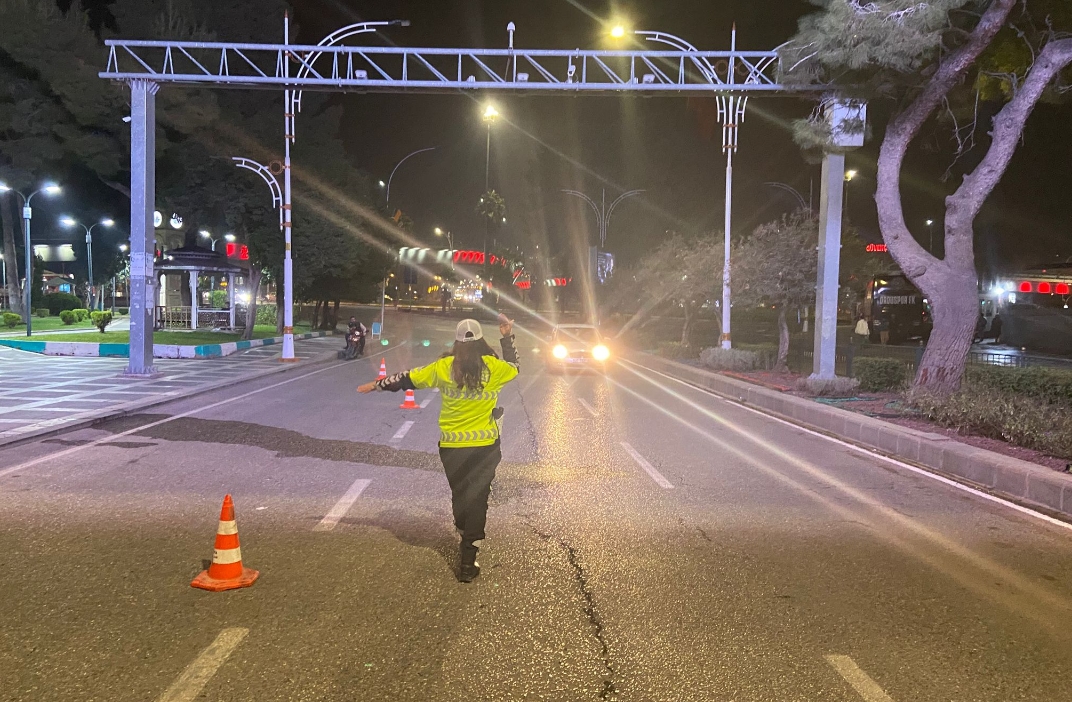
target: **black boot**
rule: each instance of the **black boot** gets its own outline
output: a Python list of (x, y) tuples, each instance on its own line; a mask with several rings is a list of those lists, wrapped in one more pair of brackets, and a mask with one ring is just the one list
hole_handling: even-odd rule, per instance
[(459, 548), (460, 560), (458, 578), (460, 582), (467, 583), (472, 582), (480, 573), (480, 567), (476, 560), (479, 548), (474, 542), (463, 540)]

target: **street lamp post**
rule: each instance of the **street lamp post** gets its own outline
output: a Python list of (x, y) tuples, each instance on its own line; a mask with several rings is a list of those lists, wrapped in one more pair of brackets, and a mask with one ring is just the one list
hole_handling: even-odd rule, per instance
[(391, 183), (396, 172), (403, 163), (410, 158), (418, 154), (436, 149), (436, 147), (427, 147), (414, 151), (403, 158), (396, 164), (389, 177), (385, 185), (382, 180), (380, 183), (381, 186), (385, 186), (386, 191), (385, 196), (385, 204), (389, 205), (391, 187)]
[(448, 244), (448, 249), (450, 253), (452, 269), (453, 271), (455, 268), (453, 252), (454, 254), (454, 245), (451, 231), (444, 232), (439, 226), (434, 229), (435, 236), (445, 236)]
[(92, 251), (92, 231), (98, 226), (112, 227), (115, 223), (111, 218), (105, 218), (94, 224), (88, 227), (70, 217), (66, 216), (60, 219), (60, 223), (65, 227), (69, 228), (77, 226), (82, 228), (85, 232), (85, 238), (87, 250), (87, 271), (89, 287), (88, 309), (96, 309), (98, 300), (95, 295), (93, 274)]
[[(2, 275), (2, 284), (5, 291), (5, 297), (6, 299), (7, 279), (6, 270), (6, 266), (3, 254), (0, 254), (0, 275)], [(2, 304), (0, 304), (0, 308), (2, 308)], [(0, 303), (2, 303), (1, 299)]]
[[(498, 118), (500, 114), (494, 105), (488, 104), (482, 116), (483, 121), (487, 126), (486, 158), (485, 179), (485, 195), (490, 191), (490, 148), (491, 128)], [(486, 281), (488, 277), (488, 264), (487, 243), (490, 227), (490, 217), (485, 216), (485, 232), (483, 246), (483, 254), (484, 260), (483, 267), (484, 277)]]
[(42, 192), (50, 196), (58, 194), (62, 191), (59, 186), (51, 183), (46, 183), (43, 187), (32, 193), (27, 197), (22, 192), (15, 190), (0, 181), (0, 192), (12, 191), (23, 199), (24, 238), (25, 254), (25, 281), (23, 294), (24, 298), (24, 313), (26, 320), (26, 335), (31, 337), (33, 311), (31, 307), (32, 303), (33, 271), (33, 257), (31, 244), (30, 223), (32, 216), (31, 204), (33, 197)]
[[(733, 156), (738, 146), (738, 128), (745, 118), (748, 97), (731, 93), (717, 95), (718, 116), (723, 128), (723, 150), (726, 155), (723, 289), (721, 347), (727, 349), (731, 348), (731, 233)], [(696, 47), (680, 37), (657, 31), (635, 31), (634, 34), (649, 40), (669, 45), (680, 51), (699, 52)], [(733, 85), (736, 81), (736, 27), (734, 23), (731, 32), (731, 53), (727, 63), (725, 84)], [(706, 59), (697, 59), (695, 64), (711, 84), (719, 83), (715, 67)], [(622, 36), (626, 33), (615, 26), (611, 36)], [(745, 82), (755, 81), (754, 73)]]
[(927, 219), (926, 224), (928, 228), (929, 234), (929, 245), (928, 249), (931, 255), (935, 255), (933, 243), (933, 229), (934, 219)]

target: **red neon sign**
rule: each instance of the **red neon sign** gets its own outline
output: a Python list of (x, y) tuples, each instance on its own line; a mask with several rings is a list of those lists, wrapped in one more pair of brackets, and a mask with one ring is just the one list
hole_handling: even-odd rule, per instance
[(1071, 291), (1068, 283), (1056, 283), (1056, 294), (1061, 295), (1069, 295)]
[(235, 256), (237, 252), (237, 244), (229, 241), (226, 245), (226, 257), (230, 258)]
[(1047, 294), (1051, 293), (1052, 287), (1049, 282), (1039, 282), (1037, 288), (1037, 293)]
[(866, 245), (865, 250), (868, 252), (887, 252), (888, 248), (886, 244), (875, 244), (871, 243)]
[(231, 258), (237, 256), (241, 260), (249, 260), (249, 250), (247, 245), (240, 245), (233, 242), (227, 242), (225, 251), (228, 258)]
[(514, 284), (520, 289), (525, 290), (531, 289), (531, 281), (519, 281)]
[(1031, 281), (1022, 281), (1019, 286), (1019, 292), (1024, 293), (1029, 293), (1033, 291), (1033, 287)]
[(473, 264), (482, 265), (485, 260), (485, 256), (482, 251), (460, 250), (455, 250), (453, 256), (454, 263)]

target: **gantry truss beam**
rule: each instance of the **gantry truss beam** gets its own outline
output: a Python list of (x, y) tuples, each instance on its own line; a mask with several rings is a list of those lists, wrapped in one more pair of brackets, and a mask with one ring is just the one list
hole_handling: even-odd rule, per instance
[[(377, 46), (326, 46), (163, 41), (108, 40), (108, 63), (100, 77), (120, 81), (139, 79), (161, 83), (243, 88), (294, 88), (340, 92), (460, 91), (473, 90), (678, 94), (709, 93), (791, 93), (803, 90), (778, 82), (778, 54), (774, 51), (689, 51), (470, 49), (385, 47)], [(283, 66), (287, 56), (292, 63), (289, 78)]]

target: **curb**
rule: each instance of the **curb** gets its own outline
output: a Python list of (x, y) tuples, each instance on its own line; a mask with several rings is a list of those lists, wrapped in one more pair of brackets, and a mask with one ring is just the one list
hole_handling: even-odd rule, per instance
[(98, 415), (70, 423), (40, 429), (6, 439), (0, 438), (0, 448), (6, 448), (50, 436), (86, 428), (107, 421), (139, 412), (146, 409), (176, 401), (185, 399), (235, 385), (294, 370), (323, 365), (337, 360), (336, 351), (331, 351), (305, 360), (297, 364), (289, 364), (283, 363), (276, 367), (248, 375), (194, 387), (183, 391), (142, 401), (119, 405)]
[[(60, 341), (30, 341), (14, 339), (0, 339), (0, 345), (23, 351), (53, 356), (102, 357), (129, 357), (129, 343), (64, 342)], [(284, 336), (268, 338), (202, 345), (175, 345), (153, 344), (153, 358), (208, 358), (228, 356), (241, 350), (282, 343)], [(328, 336), (332, 332), (312, 332), (293, 336), (295, 341)]]
[(694, 386), (801, 426), (821, 432), (884, 455), (916, 465), (1013, 501), (1026, 504), (1066, 517), (1072, 517), (1072, 478), (1032, 463), (962, 443), (946, 436), (899, 426), (877, 419), (779, 392), (702, 369), (642, 353), (633, 353), (629, 357), (643, 367), (661, 372)]

